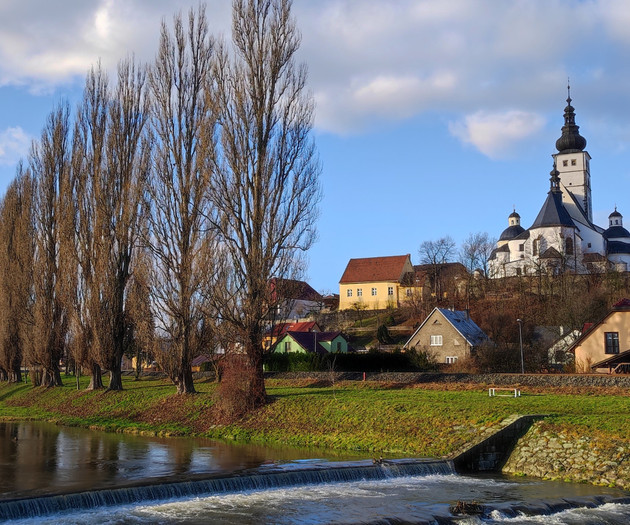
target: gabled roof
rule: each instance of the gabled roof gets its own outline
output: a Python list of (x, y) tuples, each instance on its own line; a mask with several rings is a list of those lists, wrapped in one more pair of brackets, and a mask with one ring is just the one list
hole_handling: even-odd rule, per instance
[(309, 321), (307, 322), (289, 322), (281, 323), (274, 325), (268, 334), (274, 337), (282, 335), (290, 331), (297, 332), (305, 332), (322, 331), (316, 321)]
[(583, 340), (587, 337), (603, 323), (613, 314), (617, 312), (630, 312), (630, 299), (624, 298), (614, 304), (612, 308), (607, 312), (605, 316), (595, 323), (585, 323), (582, 330), (582, 334), (571, 346), (568, 350), (573, 350), (582, 343)]
[(552, 190), (548, 194), (547, 198), (534, 222), (530, 228), (531, 229), (544, 227), (557, 226), (576, 227), (569, 213), (562, 203), (562, 196), (561, 192)]
[(471, 346), (477, 346), (488, 340), (488, 336), (479, 328), (466, 311), (458, 311), (436, 307), (416, 330), (405, 344), (404, 347), (409, 343), (424, 326), (436, 311), (440, 313)]
[(301, 348), (308, 353), (328, 354), (328, 350), (320, 344), (323, 342), (330, 342), (342, 334), (338, 331), (332, 332), (296, 332), (290, 331), (285, 333), (283, 337), (276, 342), (272, 347), (271, 351), (273, 351), (281, 342), (287, 336), (291, 337)]
[(560, 259), (563, 257), (562, 256), (559, 251), (555, 248), (554, 247), (550, 247), (542, 253), (540, 254), (540, 258), (543, 259)]
[(307, 283), (304, 281), (292, 279), (273, 278), (271, 281), (271, 288), (274, 300), (290, 299), (293, 300), (320, 301), (322, 300), (322, 296)]
[(340, 284), (351, 283), (376, 282), (397, 281), (402, 280), (405, 263), (410, 260), (410, 254), (405, 255), (366, 258), (350, 259), (340, 281)]

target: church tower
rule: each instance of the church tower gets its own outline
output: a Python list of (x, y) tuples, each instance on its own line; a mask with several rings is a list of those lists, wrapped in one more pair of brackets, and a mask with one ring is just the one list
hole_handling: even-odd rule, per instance
[(568, 91), (567, 105), (564, 111), (564, 124), (561, 137), (555, 142), (558, 153), (554, 154), (555, 164), (560, 176), (562, 191), (562, 200), (573, 218), (581, 222), (586, 218), (592, 224), (592, 206), (589, 162), (591, 158), (586, 149), (586, 139), (579, 134), (579, 127), (575, 122), (575, 115), (570, 94), (570, 85)]

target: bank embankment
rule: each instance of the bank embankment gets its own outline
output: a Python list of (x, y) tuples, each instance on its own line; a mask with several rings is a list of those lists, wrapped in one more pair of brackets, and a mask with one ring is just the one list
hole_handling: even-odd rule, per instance
[[(71, 377), (64, 387), (47, 389), (25, 385), (0, 384), (0, 420), (41, 420), (101, 430), (156, 435), (199, 436), (242, 442), (373, 452), (376, 457), (382, 453), (390, 456), (450, 457), (468, 444), (501, 428), (502, 422), (515, 414), (549, 414), (520, 440), (506, 464), (506, 472), (629, 487), (628, 456), (630, 449), (630, 389), (621, 384), (603, 384), (601, 377), (593, 377), (590, 384), (586, 378), (570, 376), (548, 386), (545, 376), (488, 376), (473, 383), (468, 376), (457, 382), (456, 375), (410, 382), (408, 376), (392, 375), (365, 381), (348, 380), (328, 375), (267, 379), (268, 405), (246, 416), (229, 421), (216, 412), (216, 384), (208, 380), (196, 381), (198, 394), (179, 396), (169, 382), (160, 378), (125, 379), (123, 392), (86, 391), (87, 378), (82, 378), (79, 391)], [(522, 397), (488, 397), (488, 386), (518, 385)]]
[(604, 435), (596, 433), (578, 434), (574, 428), (566, 427), (562, 428), (545, 421), (541, 421), (533, 424), (527, 433), (519, 440), (502, 469), (504, 473), (514, 475), (524, 475), (553, 480), (562, 480), (570, 482), (583, 482), (606, 486), (616, 486), (630, 491), (630, 447), (627, 441), (610, 440)]

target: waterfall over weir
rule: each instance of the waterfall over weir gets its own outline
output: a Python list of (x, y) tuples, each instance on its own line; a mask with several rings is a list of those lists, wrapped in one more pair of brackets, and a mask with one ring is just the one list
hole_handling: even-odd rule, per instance
[(452, 461), (430, 460), (395, 460), (373, 465), (366, 462), (360, 462), (338, 466), (327, 466), (290, 470), (280, 468), (232, 476), (183, 482), (167, 483), (57, 495), (44, 496), (35, 498), (0, 501), (0, 520), (28, 518), (80, 509), (86, 509), (189, 497), (319, 484), (344, 482), (381, 480), (391, 478), (411, 476), (446, 475), (456, 473)]

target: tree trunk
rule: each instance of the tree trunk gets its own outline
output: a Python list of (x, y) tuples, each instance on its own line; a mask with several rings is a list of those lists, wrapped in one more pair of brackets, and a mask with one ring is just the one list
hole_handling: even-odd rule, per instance
[(104, 388), (102, 377), (102, 372), (101, 367), (97, 364), (93, 362), (91, 369), (91, 377), (90, 382), (86, 390), (98, 390)]
[(257, 408), (266, 404), (267, 397), (264, 380), (264, 376), (262, 354), (262, 347), (258, 342), (258, 333), (251, 334), (250, 341), (248, 341), (247, 354), (249, 363), (246, 372), (248, 375), (248, 402), (252, 408)]
[(118, 364), (110, 368), (110, 381), (108, 386), (107, 391), (123, 391), (122, 379), (122, 375), (120, 361)]
[(61, 375), (58, 365), (53, 363), (44, 369), (41, 382), (41, 385), (47, 387), (63, 386)]
[(176, 383), (177, 389), (177, 394), (189, 394), (196, 393), (193, 380), (192, 372), (190, 366), (188, 366), (183, 368), (180, 372)]

